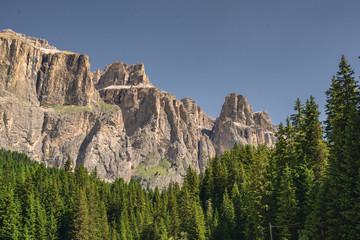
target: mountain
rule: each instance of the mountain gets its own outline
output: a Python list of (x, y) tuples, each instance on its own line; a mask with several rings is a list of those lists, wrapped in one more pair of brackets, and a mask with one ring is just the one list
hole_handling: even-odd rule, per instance
[(244, 96), (233, 94), (227, 96), (218, 119), (208, 116), (190, 97), (179, 100), (173, 95), (154, 87), (145, 73), (144, 64), (130, 65), (120, 62), (111, 63), (102, 71), (91, 72), (89, 59), (87, 55), (58, 50), (45, 40), (27, 36), (4, 29), (0, 34), (0, 148), (23, 152), (38, 162), (42, 162), (49, 166), (62, 167), (69, 156), (73, 165), (82, 164), (90, 171), (97, 170), (99, 176), (108, 181), (121, 177), (128, 181), (133, 177), (145, 187), (152, 188), (156, 186), (163, 187), (172, 181), (181, 182), (189, 165), (199, 173), (204, 170), (209, 158), (232, 147), (234, 143), (255, 145), (260, 144), (273, 145), (276, 140), (274, 133), (276, 129), (266, 111), (254, 113)]

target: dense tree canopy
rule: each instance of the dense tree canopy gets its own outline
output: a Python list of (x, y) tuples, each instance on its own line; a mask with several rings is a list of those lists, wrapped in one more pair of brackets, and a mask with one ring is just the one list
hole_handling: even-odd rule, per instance
[(327, 115), (325, 134), (328, 138), (325, 142), (317, 104), (312, 96), (304, 104), (298, 99), (295, 104), (295, 113), (282, 124), (278, 125), (277, 142), (273, 148), (265, 146), (240, 146), (235, 144), (232, 149), (210, 160), (205, 172), (199, 175), (189, 167), (183, 184), (172, 183), (165, 189), (144, 190), (133, 178), (128, 184), (121, 178), (109, 184), (99, 179), (96, 172), (90, 173), (81, 165), (72, 170), (70, 158), (62, 169), (48, 168), (32, 161), (24, 154), (4, 150), (0, 150), (0, 239), (249, 239), (360, 239), (360, 132), (359, 125), (360, 107), (359, 87), (353, 76), (354, 72), (343, 56), (337, 73), (334, 77), (327, 95), (326, 111)]

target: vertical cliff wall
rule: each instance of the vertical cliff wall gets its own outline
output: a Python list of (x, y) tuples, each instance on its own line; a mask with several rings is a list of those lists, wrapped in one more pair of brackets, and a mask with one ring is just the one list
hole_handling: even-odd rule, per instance
[(44, 106), (56, 106), (68, 104), (83, 105), (89, 105), (94, 98), (95, 90), (90, 74), (90, 65), (88, 56), (64, 51), (59, 51), (55, 47), (49, 46), (45, 40), (37, 40), (34, 38), (28, 38), (21, 34), (14, 33), (10, 30), (0, 31), (0, 84), (1, 90), (11, 94), (21, 100), (31, 102), (32, 104)]
[(252, 108), (248, 103), (244, 96), (233, 93), (227, 96), (223, 105), (219, 118), (216, 120), (213, 137), (213, 142), (215, 150), (219, 153), (231, 148), (235, 143), (256, 145), (261, 144), (273, 145), (276, 141), (275, 133), (276, 128), (272, 123), (270, 117), (266, 111), (254, 113)]
[(146, 187), (152, 188), (156, 186), (165, 187), (172, 181), (182, 182), (189, 165), (198, 172), (204, 171), (209, 158), (232, 147), (235, 142), (242, 144), (265, 144), (272, 145), (276, 140), (274, 134), (275, 129), (267, 112), (254, 113), (244, 96), (233, 94), (227, 96), (220, 115), (217, 119), (207, 116), (194, 100), (187, 98), (178, 100), (171, 94), (154, 87), (145, 73), (144, 64), (130, 65), (118, 62), (109, 65), (102, 71), (90, 72), (89, 58), (85, 55), (58, 50), (44, 40), (26, 36), (9, 30), (0, 31), (0, 147), (26, 153), (36, 161), (43, 162), (48, 166), (62, 167), (69, 156), (73, 165), (82, 164), (92, 171), (96, 168), (100, 177), (109, 181), (122, 176), (126, 181), (134, 177)]

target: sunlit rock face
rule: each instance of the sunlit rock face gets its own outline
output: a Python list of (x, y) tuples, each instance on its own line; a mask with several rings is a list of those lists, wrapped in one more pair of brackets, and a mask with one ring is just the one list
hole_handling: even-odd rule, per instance
[(171, 182), (182, 182), (189, 165), (198, 172), (204, 171), (210, 157), (231, 148), (235, 142), (242, 144), (264, 144), (273, 145), (276, 140), (274, 134), (275, 129), (267, 112), (253, 113), (252, 108), (243, 96), (234, 94), (227, 95), (219, 118), (208, 117), (193, 99), (187, 98), (178, 100), (171, 94), (154, 87), (149, 80), (143, 64), (129, 65), (119, 62), (108, 65), (104, 70), (90, 71), (89, 56), (56, 49), (45, 40), (27, 36), (8, 30), (0, 31), (0, 147), (26, 153), (35, 160), (50, 166), (62, 167), (69, 156), (74, 167), (78, 164), (83, 164), (90, 172), (96, 168), (99, 176), (108, 181), (121, 177), (128, 181), (133, 177), (145, 187), (152, 188), (156, 186), (165, 187)]
[(83, 105), (89, 105), (94, 98), (95, 93), (95, 89), (90, 76), (90, 65), (88, 56), (64, 51), (60, 51), (55, 48), (48, 45), (47, 41), (30, 37), (15, 33), (10, 30), (5, 30), (0, 32), (0, 84), (1, 90), (11, 94), (20, 100), (26, 101), (36, 105), (45, 106), (57, 106), (66, 104)]
[(264, 144), (271, 146), (275, 143), (276, 139), (274, 132), (276, 131), (267, 112), (266, 111), (254, 113), (252, 108), (248, 103), (244, 96), (233, 93), (227, 96), (223, 105), (219, 118), (217, 118), (215, 125), (213, 138), (213, 142), (215, 150), (220, 153), (232, 147), (235, 143), (255, 145)]

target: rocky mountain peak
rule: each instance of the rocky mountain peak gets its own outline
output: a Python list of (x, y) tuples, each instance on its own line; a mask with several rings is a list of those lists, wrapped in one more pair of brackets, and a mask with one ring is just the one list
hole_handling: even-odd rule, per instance
[(190, 98), (185, 98), (181, 99), (181, 101), (184, 105), (185, 109), (188, 111), (193, 111), (198, 108), (196, 101)]
[(234, 93), (230, 93), (225, 99), (225, 103), (223, 105), (220, 115), (220, 119), (223, 121), (227, 119), (238, 122), (242, 124), (250, 125), (254, 124), (253, 115), (253, 111), (252, 107), (248, 104), (247, 99), (242, 95), (238, 95)]
[(9, 37), (17, 38), (21, 39), (35, 47), (47, 52), (48, 53), (52, 53), (59, 52), (56, 47), (49, 45), (48, 41), (47, 40), (29, 36), (25, 36), (27, 35), (21, 33), (17, 33), (10, 29), (0, 30), (0, 37), (5, 35), (9, 35), (7, 37), (11, 36)]
[(213, 137), (213, 141), (215, 149), (218, 153), (220, 153), (232, 147), (234, 143), (255, 145), (262, 144), (273, 145), (276, 140), (274, 133), (276, 129), (272, 124), (270, 117), (266, 111), (263, 112), (253, 113), (253, 109), (248, 103), (246, 98), (242, 95), (238, 95), (233, 92), (226, 97), (219, 117), (216, 122)]
[(189, 165), (198, 172), (205, 171), (209, 158), (232, 147), (234, 143), (255, 145), (260, 144), (274, 145), (275, 140), (274, 129), (267, 111), (255, 113), (244, 96), (233, 93), (227, 96), (220, 115), (217, 119), (208, 116), (193, 99), (187, 98), (179, 100), (173, 95), (154, 87), (150, 82), (142, 63), (131, 65), (120, 62), (111, 63), (102, 71), (90, 72), (90, 63), (87, 55), (57, 50), (44, 40), (30, 37), (4, 29), (0, 34), (0, 147), (26, 153), (32, 158), (49, 166), (62, 167), (69, 155), (73, 165), (82, 164), (91, 172), (96, 168), (100, 178), (110, 181), (122, 176), (127, 182), (133, 177), (145, 187), (152, 188), (156, 186), (165, 187), (170, 182), (176, 181), (181, 183)]
[(6, 94), (10, 94), (19, 99), (30, 103), (37, 106), (42, 106), (81, 105), (90, 105), (92, 101), (97, 99), (97, 95), (90, 75), (90, 63), (87, 55), (58, 50), (54, 47), (49, 45), (46, 40), (26, 36), (8, 29), (0, 32), (0, 96)]
[(94, 82), (96, 82), (96, 89), (102, 89), (111, 86), (145, 86), (152, 87), (148, 77), (145, 73), (145, 68), (143, 63), (139, 63), (135, 65), (129, 65), (122, 62), (115, 62), (105, 67), (104, 71), (102, 71), (99, 76), (99, 71), (96, 72), (96, 77), (99, 79), (94, 79)]
[(276, 131), (276, 130), (269, 115), (267, 111), (260, 111), (262, 112), (258, 112), (254, 113), (253, 117), (254, 117), (255, 124), (262, 126), (268, 129), (272, 129), (272, 131)]

